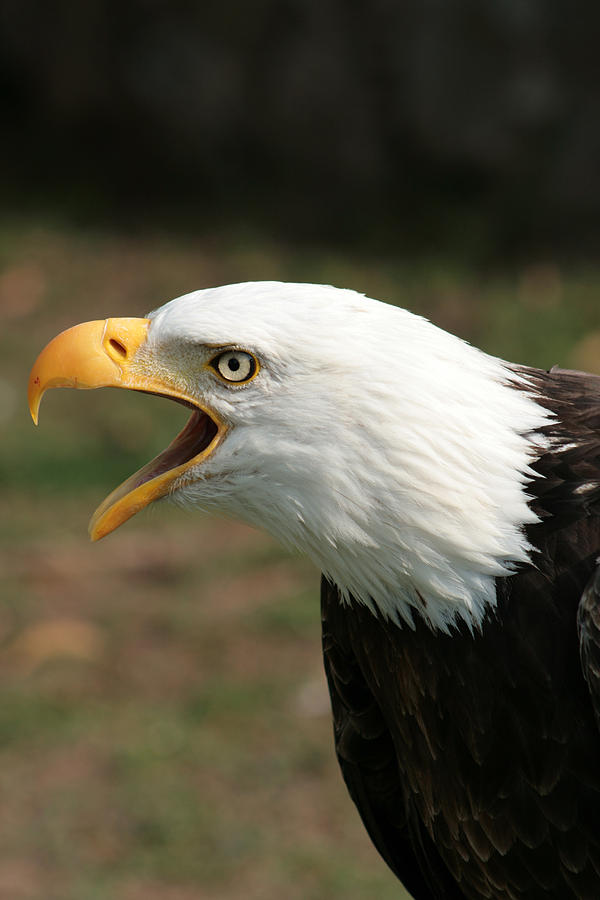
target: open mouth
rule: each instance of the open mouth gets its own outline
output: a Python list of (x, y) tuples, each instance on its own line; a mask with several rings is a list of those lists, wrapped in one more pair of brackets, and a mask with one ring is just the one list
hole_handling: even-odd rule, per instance
[[(159, 454), (128, 479), (129, 489), (134, 489), (166, 473), (195, 462), (197, 457), (203, 457), (219, 433), (219, 426), (205, 411), (198, 408), (193, 411), (187, 423), (166, 449)], [(183, 405), (190, 406), (185, 401), (179, 401)]]
[(107, 497), (93, 515), (89, 528), (93, 541), (102, 538), (156, 499), (174, 492), (183, 483), (182, 479), (189, 470), (204, 461), (216, 448), (227, 432), (227, 427), (216, 415), (199, 404), (195, 396), (184, 389), (162, 369), (156, 370), (150, 361), (138, 360), (138, 353), (147, 340), (150, 319), (122, 318), (90, 321), (73, 327), (55, 337), (40, 353), (31, 371), (28, 388), (29, 405), (33, 420), (37, 424), (40, 402), (46, 390), (58, 387), (85, 389), (116, 387), (167, 397), (188, 407), (192, 413), (186, 425), (166, 449), (126, 480)]
[[(151, 502), (174, 492), (181, 483), (180, 479), (187, 471), (207, 458), (221, 441), (226, 431), (225, 426), (215, 421), (208, 412), (182, 399), (170, 396), (175, 401), (192, 408), (193, 412), (186, 424), (169, 446), (126, 480), (108, 495), (92, 516), (89, 527), (92, 540), (100, 539), (112, 531)], [(153, 391), (141, 391), (145, 393), (158, 393)]]

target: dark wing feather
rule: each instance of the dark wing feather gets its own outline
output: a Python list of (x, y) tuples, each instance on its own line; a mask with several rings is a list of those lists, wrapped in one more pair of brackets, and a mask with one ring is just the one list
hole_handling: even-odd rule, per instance
[[(579, 593), (585, 584), (577, 610), (577, 622), (581, 666), (589, 691), (597, 722), (600, 726), (600, 565), (600, 425), (600, 376), (554, 367), (547, 373), (535, 373), (532, 378), (540, 393), (548, 398), (546, 404), (557, 417), (558, 429), (549, 428), (550, 435), (561, 449), (557, 454), (554, 447), (537, 462), (536, 468), (543, 478), (534, 480), (535, 507), (542, 518), (542, 524), (534, 527), (532, 534), (534, 542), (540, 545), (536, 532), (541, 531), (547, 544), (546, 569), (551, 562), (550, 574), (556, 586), (571, 582), (570, 587), (560, 593)], [(560, 534), (567, 532), (573, 536), (567, 543), (569, 554), (555, 552), (560, 548)], [(533, 370), (522, 370), (527, 377)]]
[(578, 609), (578, 628), (580, 643), (580, 651), (582, 670), (588, 686), (597, 722), (600, 726), (600, 566), (598, 566), (588, 583), (583, 593)]
[(435, 846), (407, 800), (391, 735), (380, 709), (369, 688), (351, 648), (351, 641), (345, 626), (344, 609), (335, 586), (322, 577), (321, 593), (324, 663), (331, 697), (336, 753), (350, 795), (376, 848), (415, 900), (458, 900), (463, 897), (441, 860)]

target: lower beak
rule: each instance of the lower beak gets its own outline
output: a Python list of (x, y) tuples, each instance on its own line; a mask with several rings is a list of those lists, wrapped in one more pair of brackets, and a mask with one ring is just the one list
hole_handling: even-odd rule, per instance
[(33, 366), (28, 385), (29, 406), (33, 421), (37, 425), (40, 402), (46, 390), (55, 387), (70, 387), (80, 389), (92, 389), (102, 387), (119, 387), (166, 396), (193, 408), (194, 412), (184, 429), (165, 450), (111, 493), (96, 511), (90, 522), (90, 535), (93, 541), (103, 537), (153, 501), (173, 491), (175, 482), (191, 468), (210, 455), (223, 438), (227, 428), (214, 414), (201, 407), (195, 399), (174, 385), (162, 371), (160, 375), (153, 373), (149, 364), (138, 351), (146, 344), (150, 320), (134, 318), (111, 318), (77, 325), (54, 338), (41, 353)]

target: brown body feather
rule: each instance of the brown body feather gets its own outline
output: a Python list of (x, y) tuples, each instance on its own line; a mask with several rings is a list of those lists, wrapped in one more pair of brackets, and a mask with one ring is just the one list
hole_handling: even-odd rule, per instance
[(547, 429), (552, 444), (534, 466), (538, 475), (528, 489), (542, 522), (529, 528), (528, 537), (536, 549), (530, 565), (497, 582), (497, 608), (489, 613), (479, 633), (459, 625), (448, 635), (433, 631), (420, 619), (413, 630), (387, 622), (360, 605), (342, 606), (335, 586), (322, 580), (323, 649), (333, 708), (337, 755), (351, 795), (376, 846), (416, 900), (428, 898), (582, 898), (596, 900), (600, 895), (600, 738), (596, 713), (600, 711), (600, 576), (595, 575), (600, 548), (600, 378), (557, 369), (547, 373), (520, 368), (556, 419)]

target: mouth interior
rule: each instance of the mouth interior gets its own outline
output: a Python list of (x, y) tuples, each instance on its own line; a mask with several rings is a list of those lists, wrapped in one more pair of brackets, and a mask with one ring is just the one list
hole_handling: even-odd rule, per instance
[(178, 398), (172, 398), (193, 410), (188, 422), (166, 449), (115, 489), (101, 504), (92, 516), (89, 527), (91, 540), (98, 540), (108, 534), (153, 501), (174, 491), (178, 480), (196, 461), (200, 462), (207, 457), (220, 441), (225, 429), (212, 419), (210, 414), (186, 401)]
[(208, 448), (218, 433), (218, 426), (208, 414), (202, 410), (195, 408), (185, 426), (168, 447), (137, 472), (129, 483), (128, 488), (132, 490), (149, 481), (165, 473), (188, 463)]

